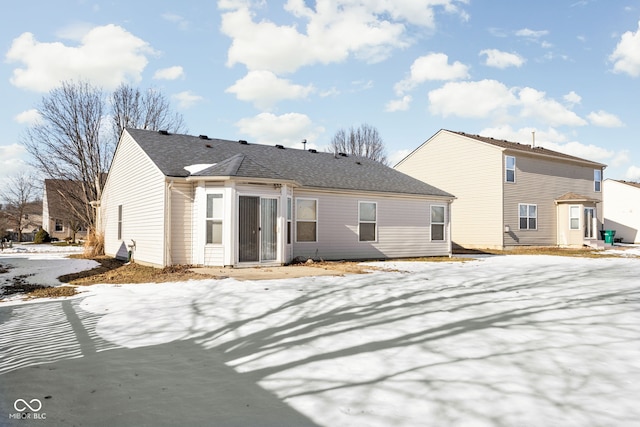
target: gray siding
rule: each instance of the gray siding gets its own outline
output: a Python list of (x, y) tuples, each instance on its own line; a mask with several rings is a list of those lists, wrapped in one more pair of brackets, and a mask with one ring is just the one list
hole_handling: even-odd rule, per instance
[[(430, 204), (447, 205), (447, 202), (430, 201), (423, 198), (400, 198), (376, 196), (332, 193), (297, 189), (294, 193), (294, 212), (297, 198), (310, 198), (318, 200), (318, 238), (316, 242), (297, 242), (295, 234), (295, 216), (293, 224), (294, 233), (293, 256), (320, 258), (328, 260), (345, 259), (371, 259), (425, 256), (441, 256), (450, 254), (450, 240), (434, 242), (430, 241)], [(358, 232), (358, 201), (377, 202), (377, 242), (360, 242)]]
[[(504, 183), (504, 224), (510, 227), (511, 233), (505, 233), (505, 245), (539, 245), (544, 246), (557, 244), (558, 212), (555, 200), (566, 193), (571, 192), (597, 199), (602, 199), (602, 192), (594, 192), (594, 168), (570, 162), (544, 159), (525, 155), (521, 153), (506, 153), (516, 157), (516, 183)], [(519, 203), (536, 204), (538, 211), (538, 223), (537, 230), (519, 230)], [(597, 217), (602, 219), (602, 207), (599, 203)]]

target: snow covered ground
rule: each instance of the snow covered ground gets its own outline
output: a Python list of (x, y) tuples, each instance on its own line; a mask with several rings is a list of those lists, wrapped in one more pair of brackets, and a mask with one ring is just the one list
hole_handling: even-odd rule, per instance
[[(246, 282), (230, 279), (158, 284), (91, 286), (70, 302), (25, 303), (14, 301), (0, 304), (0, 396), (4, 378), (13, 382), (29, 377), (27, 367), (72, 359), (89, 360), (86, 342), (92, 342), (104, 365), (111, 358), (151, 358), (171, 352), (176, 367), (184, 360), (217, 360), (241, 379), (251, 381), (308, 420), (308, 426), (640, 426), (640, 278), (640, 259), (627, 256), (640, 253), (639, 247), (626, 248), (619, 258), (586, 259), (545, 256), (493, 256), (462, 262), (429, 263), (407, 262), (372, 263), (396, 271), (344, 276)], [(129, 382), (128, 397), (152, 393), (149, 381)], [(154, 372), (154, 385), (173, 370), (158, 363)], [(52, 259), (29, 259), (34, 270)], [(238, 406), (223, 409), (239, 415), (246, 408), (238, 402)], [(184, 425), (202, 423), (185, 413)], [(196, 397), (213, 392), (195, 387)], [(279, 425), (303, 425), (290, 418)], [(211, 411), (223, 410), (208, 400)], [(128, 425), (125, 419), (114, 419), (117, 425)], [(93, 405), (108, 407), (109, 402), (103, 400)], [(52, 267), (62, 274), (63, 263)], [(163, 425), (164, 418), (157, 416), (156, 425)], [(3, 393), (18, 393), (18, 386)], [(0, 424), (7, 418), (0, 412)]]

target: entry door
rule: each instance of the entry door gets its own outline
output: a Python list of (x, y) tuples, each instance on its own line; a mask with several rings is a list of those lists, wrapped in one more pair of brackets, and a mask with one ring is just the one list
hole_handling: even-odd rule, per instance
[(260, 211), (260, 197), (240, 196), (239, 199), (239, 262), (259, 262), (259, 235), (260, 229), (259, 225)]
[(584, 237), (590, 239), (596, 238), (596, 233), (597, 229), (596, 222), (596, 214), (594, 208), (588, 207), (584, 209), (584, 216), (585, 232)]
[(255, 262), (277, 260), (277, 199), (255, 197), (251, 196), (239, 196), (239, 262)]

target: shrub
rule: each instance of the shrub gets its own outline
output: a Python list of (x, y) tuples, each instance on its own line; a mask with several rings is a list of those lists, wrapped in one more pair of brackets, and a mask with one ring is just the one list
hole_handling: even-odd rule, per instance
[(90, 258), (102, 255), (104, 254), (104, 237), (101, 233), (94, 229), (91, 229), (87, 234), (87, 238), (84, 244), (84, 256)]
[(49, 243), (51, 240), (49, 233), (45, 230), (41, 229), (35, 234), (34, 239), (34, 243), (36, 244)]

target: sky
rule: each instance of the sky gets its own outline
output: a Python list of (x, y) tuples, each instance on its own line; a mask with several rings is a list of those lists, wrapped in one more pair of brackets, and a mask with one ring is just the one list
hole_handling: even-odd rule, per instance
[(605, 178), (640, 180), (639, 114), (640, 76), (640, 0), (549, 0), (533, 1), (489, 0), (293, 0), (283, 1), (219, 0), (149, 1), (127, 0), (35, 0), (13, 3), (0, 28), (0, 187), (6, 184), (7, 178), (28, 169), (29, 158), (22, 144), (27, 128), (38, 119), (37, 108), (45, 95), (64, 81), (84, 80), (109, 92), (123, 82), (143, 89), (160, 90), (170, 101), (173, 109), (182, 114), (189, 134), (302, 148), (302, 140), (308, 140), (307, 148), (326, 149), (337, 130), (368, 124), (378, 129), (392, 166), (442, 128), (529, 144), (534, 138), (537, 145), (606, 164)]

